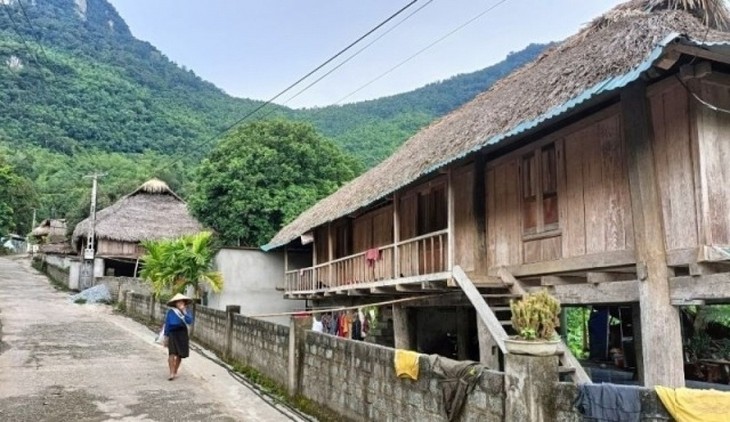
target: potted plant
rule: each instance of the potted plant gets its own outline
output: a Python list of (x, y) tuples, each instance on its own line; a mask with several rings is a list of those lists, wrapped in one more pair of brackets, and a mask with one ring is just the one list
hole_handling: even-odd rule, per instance
[(559, 320), (560, 304), (556, 299), (543, 290), (537, 293), (529, 294), (517, 301), (510, 301), (510, 306), (512, 313), (512, 326), (517, 332), (517, 337), (505, 340), (505, 345), (509, 353), (539, 356), (556, 355), (560, 341), (555, 330)]

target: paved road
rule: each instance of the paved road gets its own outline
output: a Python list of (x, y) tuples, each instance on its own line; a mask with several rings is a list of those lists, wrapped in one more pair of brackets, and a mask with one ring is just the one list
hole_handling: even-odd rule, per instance
[(0, 258), (0, 406), (0, 421), (180, 421), (286, 421), (290, 420), (242, 385), (233, 380), (224, 369), (196, 353), (183, 361), (179, 378), (167, 382), (166, 350), (152, 342), (154, 335), (149, 329), (127, 318), (112, 313), (111, 307), (103, 305), (76, 305), (67, 300), (68, 294), (55, 291), (45, 279), (23, 261)]

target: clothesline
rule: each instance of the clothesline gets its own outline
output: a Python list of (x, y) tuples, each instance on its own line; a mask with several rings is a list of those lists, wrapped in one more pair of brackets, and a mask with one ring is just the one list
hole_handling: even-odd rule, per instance
[(325, 308), (313, 310), (295, 311), (275, 313), (251, 315), (245, 315), (246, 317), (255, 318), (283, 316), (298, 315), (312, 315), (338, 311), (355, 310), (365, 307), (376, 306), (381, 306), (411, 301), (423, 300), (426, 299), (461, 293), (460, 291), (456, 292), (452, 292), (435, 294), (424, 296), (416, 296), (385, 301), (352, 306), (342, 307)]

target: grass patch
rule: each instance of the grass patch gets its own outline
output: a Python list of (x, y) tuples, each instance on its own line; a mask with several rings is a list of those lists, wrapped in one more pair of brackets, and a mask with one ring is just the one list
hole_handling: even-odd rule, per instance
[(87, 300), (84, 298), (76, 298), (78, 299), (74, 300), (74, 303), (79, 304), (83, 304), (87, 303)]

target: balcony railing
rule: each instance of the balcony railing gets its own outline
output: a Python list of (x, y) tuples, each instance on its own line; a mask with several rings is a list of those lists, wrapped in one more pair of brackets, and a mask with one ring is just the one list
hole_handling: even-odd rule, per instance
[(310, 292), (347, 289), (385, 280), (392, 280), (402, 277), (411, 277), (444, 272), (448, 270), (448, 246), (447, 242), (448, 230), (442, 230), (337, 259), (310, 267), (286, 272), (286, 292)]

